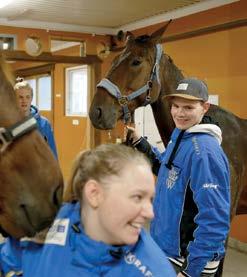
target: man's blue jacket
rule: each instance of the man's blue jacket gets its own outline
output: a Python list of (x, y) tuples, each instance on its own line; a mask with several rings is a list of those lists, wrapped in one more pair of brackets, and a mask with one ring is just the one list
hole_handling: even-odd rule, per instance
[(230, 223), (230, 182), (228, 161), (220, 145), (221, 141), (221, 131), (219, 127), (213, 124), (200, 124), (192, 127), (184, 132), (169, 168), (168, 164), (181, 130), (175, 129), (172, 134), (171, 139), (166, 150), (162, 154), (155, 148), (148, 149), (147, 141), (143, 139), (136, 143), (136, 147), (141, 151), (147, 153), (156, 167), (154, 170), (158, 171), (158, 177), (156, 187), (156, 194), (154, 200), (154, 218), (151, 224), (151, 235), (172, 262), (182, 267), (183, 273), (187, 276), (197, 277), (201, 275), (202, 271), (206, 273), (214, 273), (217, 269), (220, 259), (224, 256), (225, 250), (224, 246), (228, 234)]
[(46, 117), (41, 116), (36, 106), (31, 105), (31, 115), (37, 120), (38, 128), (40, 132), (44, 138), (47, 142), (56, 158), (56, 159), (58, 158), (56, 146), (55, 142), (52, 128), (49, 122)]

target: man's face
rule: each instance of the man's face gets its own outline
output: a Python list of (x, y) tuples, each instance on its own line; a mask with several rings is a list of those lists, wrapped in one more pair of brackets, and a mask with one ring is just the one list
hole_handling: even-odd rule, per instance
[(18, 104), (21, 110), (26, 116), (30, 114), (30, 108), (32, 100), (32, 93), (30, 89), (26, 88), (21, 88), (17, 90), (16, 91), (16, 95)]
[(207, 111), (209, 107), (210, 103), (205, 103), (201, 101), (194, 100), (190, 100), (179, 97), (174, 97), (171, 101), (171, 111), (172, 117), (177, 128), (182, 129), (180, 130), (185, 130), (199, 123), (202, 119), (202, 118)]

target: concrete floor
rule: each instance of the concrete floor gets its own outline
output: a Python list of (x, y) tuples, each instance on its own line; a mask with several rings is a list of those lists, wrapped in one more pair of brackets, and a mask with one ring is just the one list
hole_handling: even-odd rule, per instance
[(240, 252), (232, 248), (228, 247), (227, 252), (227, 253), (224, 265), (223, 277), (247, 277), (247, 253), (245, 252)]

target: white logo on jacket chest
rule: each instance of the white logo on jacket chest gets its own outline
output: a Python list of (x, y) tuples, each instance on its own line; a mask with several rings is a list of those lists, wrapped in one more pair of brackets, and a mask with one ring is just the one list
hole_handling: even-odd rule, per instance
[(35, 237), (30, 238), (26, 237), (21, 239), (21, 241), (33, 241), (37, 243), (44, 244), (54, 244), (63, 246), (66, 244), (66, 240), (68, 233), (68, 229), (70, 220), (67, 218), (63, 219), (55, 219), (52, 226), (48, 230), (46, 229), (36, 234)]
[(46, 244), (54, 244), (64, 246), (66, 242), (66, 239), (68, 231), (69, 223), (69, 219), (67, 218), (63, 219), (56, 219), (53, 224), (50, 228), (46, 236), (45, 243)]
[(152, 272), (151, 272), (146, 268), (148, 267), (142, 264), (141, 260), (138, 259), (135, 255), (130, 252), (131, 253), (128, 253), (125, 257), (125, 262), (128, 264), (133, 264), (143, 275), (147, 277), (151, 277), (153, 276)]
[(172, 189), (175, 183), (178, 178), (179, 174), (178, 170), (176, 170), (173, 166), (171, 170), (169, 170), (168, 175), (166, 182), (167, 187), (168, 189)]
[(205, 183), (204, 185), (203, 183), (203, 188), (206, 189), (218, 189), (218, 184), (209, 183)]

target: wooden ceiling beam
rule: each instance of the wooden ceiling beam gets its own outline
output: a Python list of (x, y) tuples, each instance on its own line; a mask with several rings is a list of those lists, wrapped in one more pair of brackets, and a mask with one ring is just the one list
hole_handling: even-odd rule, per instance
[(100, 63), (103, 61), (96, 55), (88, 55), (84, 57), (74, 56), (55, 55), (51, 55), (53, 54), (49, 52), (44, 52), (42, 53), (38, 56), (32, 56), (28, 55), (25, 51), (19, 50), (0, 50), (1, 55), (7, 60), (12, 61), (28, 61), (39, 62), (60, 63), (81, 64), (89, 64)]
[(162, 38), (161, 42), (163, 43), (168, 42), (175, 41), (183, 39), (185, 39), (193, 37), (207, 34), (215, 32), (223, 31), (231, 29), (240, 27), (245, 26), (247, 25), (247, 19), (239, 19), (241, 20), (237, 20), (220, 24), (202, 28), (200, 29), (196, 29), (196, 30), (178, 34), (172, 35)]

